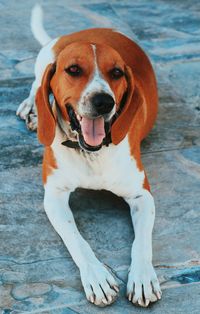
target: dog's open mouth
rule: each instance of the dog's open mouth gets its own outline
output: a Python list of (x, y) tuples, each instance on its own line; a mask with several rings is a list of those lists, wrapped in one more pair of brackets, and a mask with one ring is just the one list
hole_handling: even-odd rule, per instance
[(72, 130), (74, 130), (78, 132), (79, 143), (80, 147), (88, 151), (97, 151), (102, 147), (103, 141), (106, 136), (105, 125), (105, 121), (103, 117), (103, 116), (95, 118), (90, 118), (76, 114), (72, 106), (68, 105), (67, 108), (68, 113)]

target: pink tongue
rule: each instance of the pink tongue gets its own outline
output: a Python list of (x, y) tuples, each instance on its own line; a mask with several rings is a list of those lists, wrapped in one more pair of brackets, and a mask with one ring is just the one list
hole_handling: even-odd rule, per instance
[(87, 144), (91, 146), (97, 146), (101, 144), (105, 136), (104, 121), (103, 117), (95, 119), (91, 119), (84, 117), (82, 117), (81, 124), (81, 128), (84, 139)]

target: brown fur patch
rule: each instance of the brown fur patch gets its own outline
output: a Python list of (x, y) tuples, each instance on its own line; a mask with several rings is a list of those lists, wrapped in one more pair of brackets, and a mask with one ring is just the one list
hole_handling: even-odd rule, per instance
[(42, 168), (42, 172), (43, 184), (46, 184), (47, 180), (47, 177), (51, 174), (54, 169), (57, 169), (57, 165), (56, 160), (54, 156), (53, 149), (52, 151), (51, 147), (47, 146), (44, 151), (43, 162)]

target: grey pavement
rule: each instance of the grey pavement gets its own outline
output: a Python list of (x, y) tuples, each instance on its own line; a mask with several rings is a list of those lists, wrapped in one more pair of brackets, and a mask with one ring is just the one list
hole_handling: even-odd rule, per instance
[(99, 259), (107, 265), (116, 277), (120, 285), (120, 296), (112, 306), (100, 309), (88, 303), (85, 298), (78, 271), (62, 242), (51, 226), (43, 209), (43, 189), (41, 181), (41, 167), (43, 147), (38, 143), (36, 134), (28, 131), (24, 123), (15, 116), (15, 112), (20, 102), (27, 97), (33, 78), (33, 68), (35, 59), (40, 47), (31, 34), (29, 23), (31, 9), (36, 1), (24, 1), (0, 0), (0, 162), (0, 309), (3, 314), (15, 313), (98, 314), (157, 313), (200, 313), (200, 78), (200, 2), (196, 0), (185, 0), (119, 1), (111, 0), (107, 2), (102, 0), (78, 1), (58, 0), (40, 1), (45, 11), (45, 26), (52, 37), (90, 27), (114, 27), (136, 40), (150, 56), (157, 76), (160, 99), (160, 108), (156, 126), (142, 145), (143, 159), (150, 181), (157, 208), (156, 219), (153, 236), (153, 262), (162, 284), (163, 299), (146, 310), (134, 306), (125, 299), (125, 291), (133, 233), (128, 209), (123, 200), (105, 191), (101, 192), (78, 190), (71, 196), (71, 204), (79, 229), (94, 250)]

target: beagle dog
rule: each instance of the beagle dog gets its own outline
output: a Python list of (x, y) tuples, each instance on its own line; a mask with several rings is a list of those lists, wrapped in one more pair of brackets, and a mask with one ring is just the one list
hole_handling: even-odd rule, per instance
[[(108, 270), (97, 258), (88, 243), (84, 240), (76, 226), (73, 215), (68, 203), (71, 192), (79, 187), (98, 190), (106, 189), (125, 199), (129, 206), (135, 234), (131, 252), (131, 263), (128, 276), (127, 291), (128, 300), (135, 304), (145, 307), (161, 298), (161, 292), (158, 279), (152, 264), (152, 232), (155, 215), (155, 204), (141, 159), (140, 146), (141, 142), (151, 129), (156, 119), (158, 101), (156, 80), (150, 61), (142, 49), (133, 41), (117, 31), (110, 29), (88, 29), (58, 38), (54, 40), (50, 40), (42, 25), (42, 9), (38, 6), (32, 10), (32, 30), (35, 37), (43, 46), (37, 58), (35, 68), (35, 77), (29, 97), (21, 104), (17, 112), (21, 118), (26, 119), (30, 129), (37, 127), (39, 141), (45, 146), (43, 162), (43, 180), (45, 192), (44, 201), (44, 208), (49, 219), (55, 230), (59, 234), (79, 269), (82, 283), (87, 299), (98, 306), (110, 305), (117, 297), (119, 290), (117, 282)], [(37, 106), (37, 116), (34, 104), (34, 98)]]

